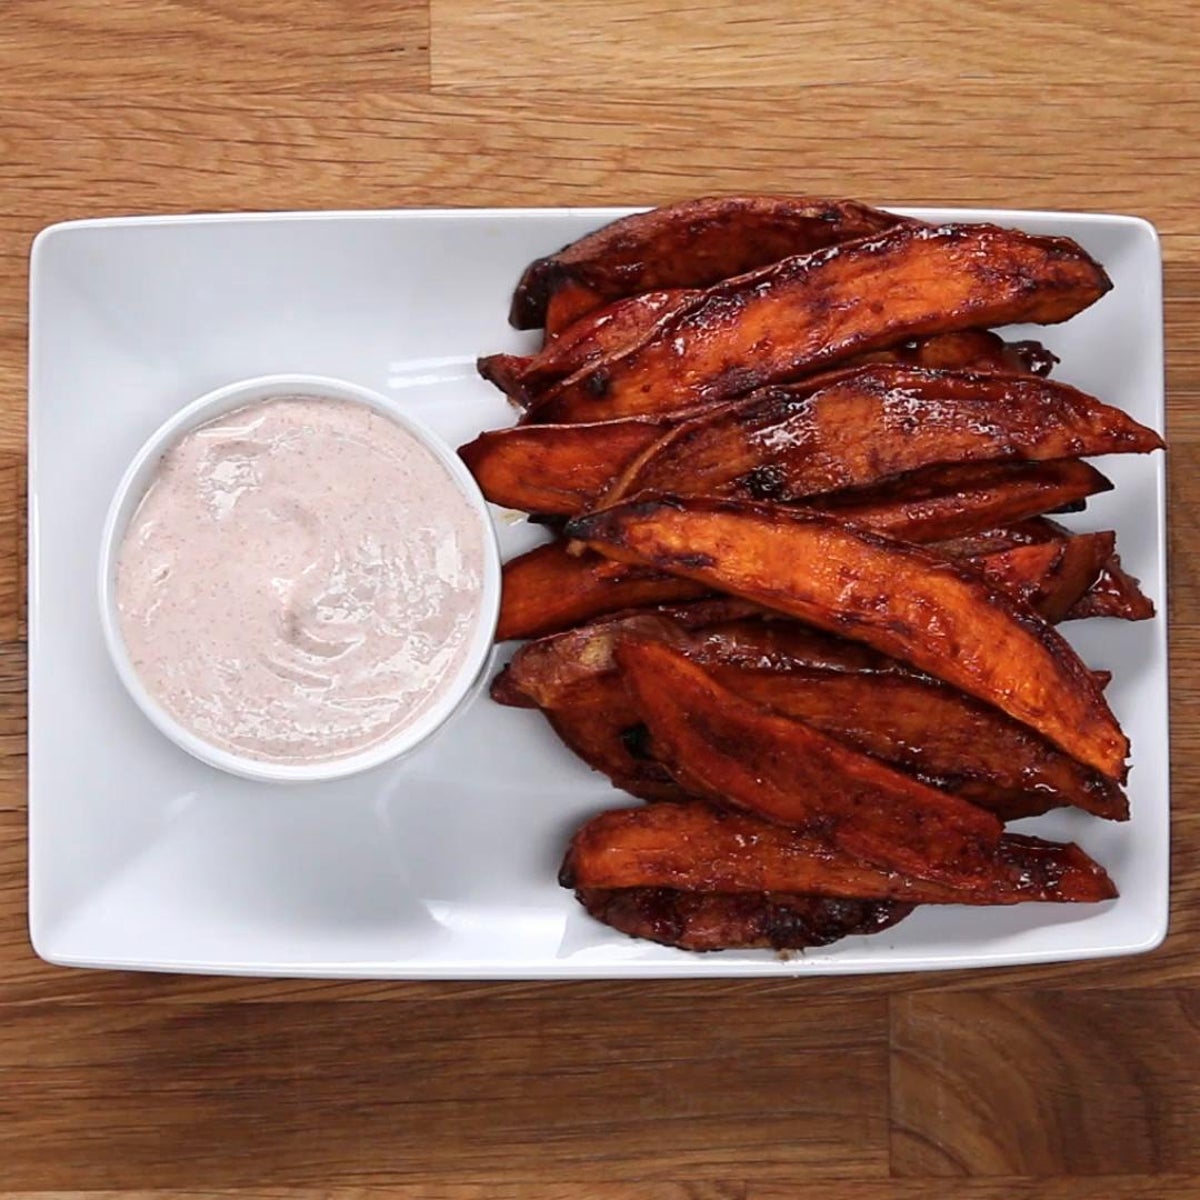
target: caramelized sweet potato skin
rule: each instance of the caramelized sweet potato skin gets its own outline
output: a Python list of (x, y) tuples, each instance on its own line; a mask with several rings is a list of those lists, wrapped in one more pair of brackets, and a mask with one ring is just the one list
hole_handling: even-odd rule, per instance
[(844, 937), (874, 933), (892, 926), (912, 911), (912, 906), (886, 901), (866, 901), (770, 893), (715, 894), (660, 888), (633, 888), (625, 889), (581, 889), (575, 896), (592, 918), (630, 936), (693, 951), (759, 948), (786, 950), (827, 945)]
[(653, 754), (688, 792), (719, 804), (728, 804), (809, 833), (877, 866), (921, 877), (962, 881), (985, 868), (1004, 828), (994, 816), (966, 802), (919, 783), (799, 722), (736, 696), (676, 649), (657, 641), (622, 639), (614, 650), (621, 675), (634, 706), (650, 732)]
[[(639, 341), (592, 362), (548, 391), (530, 415), (539, 422), (587, 421), (658, 411), (680, 410), (702, 403), (729, 399), (913, 337), (1023, 321), (1050, 323), (1067, 319), (1102, 296), (1112, 286), (1102, 268), (1069, 239), (1041, 238), (991, 226), (940, 226), (900, 225), (873, 237), (790, 258), (718, 284), (664, 314)], [(887, 296), (887, 303), (862, 299)]]
[(671, 428), (633, 459), (600, 501), (603, 505), (643, 493), (791, 502), (822, 493), (869, 485), (891, 476), (937, 464), (1003, 460), (1048, 460), (1124, 452), (1146, 452), (1163, 447), (1161, 437), (1119, 411), (1069, 386), (1035, 377), (927, 370), (888, 364), (863, 367), (821, 390), (796, 397), (783, 385), (698, 415)]
[[(565, 707), (576, 702), (574, 690), (578, 684), (588, 684), (600, 674), (616, 674), (615, 646), (622, 637), (639, 634), (681, 642), (686, 631), (715, 627), (753, 625), (758, 623), (747, 619), (749, 606), (733, 598), (716, 598), (678, 605), (667, 605), (605, 617), (577, 627), (530, 641), (519, 648), (492, 683), (491, 698), (508, 706)], [(824, 639), (835, 646), (835, 639)]]
[(1072, 756), (1112, 778), (1124, 780), (1128, 744), (1094, 680), (1072, 649), (1051, 627), (968, 569), (913, 546), (890, 540), (822, 514), (774, 506), (693, 499), (622, 504), (573, 520), (567, 534), (612, 558), (662, 570), (781, 611), (829, 631), (852, 637), (952, 684), (1030, 726)]
[(741, 813), (717, 810), (703, 803), (663, 804), (605, 812), (585, 823), (572, 838), (559, 878), (563, 886), (573, 888), (665, 887), (689, 891), (728, 893), (784, 892), (865, 899), (884, 899), (915, 903), (1011, 904), (1025, 901), (1098, 902), (1118, 895), (1105, 871), (1078, 848), (1010, 834), (1001, 838), (987, 878), (963, 887), (875, 868), (808, 835)]
[(1008, 522), (1019, 522), (1046, 512), (1080, 508), (1087, 497), (1113, 489), (1110, 481), (1089, 463), (1071, 459), (1027, 463), (1021, 462), (937, 466), (915, 471), (870, 488), (853, 489), (811, 499), (807, 506), (901, 540), (924, 544), (962, 537)]
[(619, 298), (663, 288), (700, 287), (783, 258), (877, 232), (905, 220), (854, 201), (782, 196), (706, 197), (623, 217), (528, 265), (515, 290), (509, 320), (518, 329), (545, 327), (552, 336), (596, 307)]
[(604, 614), (653, 604), (682, 602), (707, 595), (711, 589), (667, 572), (615, 563), (597, 555), (575, 556), (568, 553), (563, 543), (551, 541), (503, 564), (502, 591), (496, 641), (544, 636)]

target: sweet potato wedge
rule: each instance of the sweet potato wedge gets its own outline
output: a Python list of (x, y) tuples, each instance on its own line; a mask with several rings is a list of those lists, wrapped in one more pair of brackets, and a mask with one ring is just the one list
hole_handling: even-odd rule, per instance
[(739, 696), (805, 722), (824, 733), (990, 811), (1007, 821), (1070, 805), (1116, 821), (1128, 819), (1128, 801), (1118, 784), (1067, 756), (1023, 726), (987, 705), (917, 673), (874, 676), (851, 673), (767, 670), (743, 667), (711, 666), (712, 678)]
[(499, 389), (518, 407), (524, 407), (521, 398), (521, 378), (530, 361), (530, 357), (508, 353), (496, 353), (476, 358), (476, 368), (479, 375)]
[(602, 505), (643, 493), (796, 501), (818, 494), (869, 485), (887, 477), (936, 464), (1005, 460), (1047, 460), (1160, 449), (1163, 439), (1122, 412), (1070, 386), (1032, 376), (935, 371), (890, 364), (877, 364), (861, 368), (817, 392), (794, 397), (787, 386), (766, 389), (734, 404), (722, 405), (674, 426), (635, 457), (598, 502)]
[(586, 421), (687, 408), (700, 403), (729, 399), (913, 337), (1018, 321), (1050, 323), (1067, 319), (1102, 296), (1112, 286), (1102, 268), (1070, 239), (1038, 237), (987, 225), (899, 225), (874, 237), (790, 258), (715, 285), (663, 314), (639, 341), (593, 361), (549, 390), (530, 414), (538, 422)]
[(584, 510), (610, 485), (618, 470), (664, 434), (672, 426), (669, 417), (647, 417), (590, 424), (529, 426), (520, 425), (480, 434), (477, 438), (459, 448), (459, 454), (489, 501), (506, 507), (539, 514), (573, 515)]
[(644, 730), (617, 671), (613, 652), (618, 638), (639, 632), (648, 636), (669, 637), (680, 635), (686, 628), (744, 618), (749, 605), (731, 598), (718, 598), (612, 618), (526, 643), (491, 683), (491, 696), (496, 702), (511, 706), (540, 708), (561, 740), (589, 766), (607, 776), (617, 787), (645, 800), (684, 800), (690, 796), (647, 751)]
[[(504, 565), (498, 640), (545, 636), (612, 613), (653, 604), (678, 604), (707, 595), (709, 591), (679, 576), (646, 568), (619, 564), (594, 554), (573, 555), (563, 541), (542, 545)], [(1090, 570), (1096, 556), (1112, 549), (1108, 535), (1091, 535), (1081, 542), (1068, 537), (1038, 546), (1019, 547), (959, 560), (981, 572), (997, 586), (1051, 620), (1057, 620), (1078, 601), (1099, 573), (1099, 564)]]
[[(678, 800), (685, 789), (666, 785), (667, 773), (649, 757), (649, 747), (636, 728), (640, 720), (617, 677), (614, 649), (621, 636), (661, 637), (679, 648), (733, 693), (809, 723), (824, 733), (990, 810), (1003, 820), (1015, 820), (1069, 804), (1112, 820), (1128, 819), (1128, 802), (1118, 785), (1069, 758), (1041, 738), (996, 710), (858, 643), (821, 633), (788, 619), (755, 619), (721, 601), (702, 601), (673, 609), (669, 621), (651, 612), (609, 619), (525, 644), (492, 683), (492, 697), (502, 704), (541, 707), (564, 742), (590, 765), (636, 796)], [(692, 636), (680, 635), (686, 623)]]
[(693, 951), (759, 948), (786, 950), (827, 945), (848, 936), (871, 934), (893, 926), (911, 912), (913, 906), (889, 901), (868, 901), (771, 893), (716, 894), (659, 888), (632, 888), (624, 889), (580, 889), (575, 896), (592, 918), (630, 936)]
[(1066, 619), (1081, 619), (1093, 617), (1107, 617), (1135, 621), (1150, 619), (1156, 614), (1153, 603), (1141, 590), (1139, 581), (1124, 571), (1118, 555), (1114, 553), (1104, 563), (1098, 577), (1091, 587), (1067, 612)]
[(807, 506), (884, 534), (917, 543), (941, 542), (991, 528), (998, 524), (1021, 521), (1046, 512), (1077, 510), (1089, 496), (1111, 490), (1113, 484), (1094, 467), (1077, 459), (1027, 463), (1021, 462), (936, 466), (905, 474), (876, 487), (849, 490), (811, 499)]
[[(808, 499), (807, 504), (832, 511), (845, 510), (848, 518), (910, 540), (932, 541), (1074, 504), (1090, 495), (1112, 489), (1108, 480), (1089, 464), (1067, 459), (1044, 462), (980, 463), (937, 465), (906, 472), (875, 486), (845, 489)], [(574, 516), (592, 506), (622, 470), (677, 425), (673, 417), (661, 415), (575, 425), (516, 426), (484, 433), (458, 450), (488, 499), (505, 507), (551, 516)]]
[(1096, 902), (1114, 898), (1118, 892), (1103, 869), (1076, 846), (1009, 834), (1000, 839), (986, 879), (975, 877), (963, 886), (876, 869), (812, 836), (741, 813), (719, 810), (702, 803), (653, 805), (605, 812), (585, 823), (573, 836), (558, 879), (563, 886), (576, 889), (643, 887), (662, 887), (711, 893), (782, 892), (915, 903), (995, 905), (1032, 901)]
[(774, 196), (700, 198), (620, 218), (527, 267), (515, 289), (509, 319), (517, 329), (545, 327), (552, 336), (594, 308), (625, 296), (662, 288), (701, 287), (779, 259), (875, 233), (904, 219), (850, 200)]
[(985, 867), (1004, 828), (994, 816), (962, 800), (936, 790), (850, 748), (810, 726), (738, 697), (674, 648), (657, 641), (622, 639), (614, 650), (619, 669), (634, 706), (649, 731), (652, 753), (688, 792), (820, 836), (846, 852), (878, 866), (919, 877), (960, 880)]
[[(602, 356), (640, 337), (665, 310), (689, 298), (683, 290), (652, 292), (622, 300), (591, 313), (577, 321), (535, 355), (494, 354), (478, 359), (479, 373), (502, 390), (520, 408), (536, 402), (549, 387)], [(1037, 341), (1007, 342), (993, 331), (976, 329), (918, 338), (845, 361), (848, 367), (880, 362), (942, 370), (966, 370), (1048, 375), (1058, 359)]]
[(1069, 754), (1113, 779), (1124, 780), (1128, 743), (1084, 663), (1054, 629), (969, 570), (919, 548), (888, 539), (824, 514), (775, 506), (694, 499), (627, 503), (574, 519), (567, 527), (567, 535), (614, 559), (665, 571), (773, 608), (830, 631), (845, 634), (942, 679), (1030, 726)]
[(497, 641), (534, 637), (554, 633), (609, 612), (661, 603), (676, 603), (707, 595), (712, 589), (668, 572), (616, 563), (598, 555), (572, 556), (561, 542), (550, 542), (503, 564), (501, 605), (496, 636)]

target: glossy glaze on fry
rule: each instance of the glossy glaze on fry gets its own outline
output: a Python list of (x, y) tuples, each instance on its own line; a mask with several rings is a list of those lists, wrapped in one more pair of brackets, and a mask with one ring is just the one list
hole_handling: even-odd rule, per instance
[(912, 903), (991, 905), (1037, 901), (1090, 903), (1114, 898), (1118, 892), (1104, 870), (1077, 847), (1008, 833), (1001, 838), (987, 874), (959, 885), (874, 868), (812, 836), (741, 813), (720, 810), (699, 802), (686, 804), (661, 804), (604, 812), (585, 823), (572, 838), (558, 879), (567, 888), (666, 887), (689, 891), (728, 893), (780, 892)]
[(1148, 620), (1155, 616), (1154, 603), (1142, 592), (1139, 581), (1122, 569), (1119, 555), (1114, 553), (1106, 560), (1095, 583), (1072, 607), (1066, 616), (1071, 619), (1103, 617), (1134, 621)]

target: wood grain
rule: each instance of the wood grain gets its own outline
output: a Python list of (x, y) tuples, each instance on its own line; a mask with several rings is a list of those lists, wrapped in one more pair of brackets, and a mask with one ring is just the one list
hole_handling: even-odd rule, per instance
[(5, 82), (19, 89), (45, 88), (49, 69), (57, 90), (95, 88), (106, 95), (153, 96), (168, 88), (223, 85), (258, 96), (291, 89), (319, 87), (337, 92), (349, 87), (422, 88), (429, 82), (428, 14), (424, 5), (332, 0), (309, 0), (302, 4), (247, 4), (234, 0), (98, 0), (9, 0), (5, 7), (5, 43), (20, 48), (6, 63)]
[(26, 797), (27, 766), (26, 757), (27, 719), (25, 685), (23, 681), (26, 669), (26, 648), (22, 642), (0, 642), (0, 810), (25, 807)]
[(1055, 992), (943, 997), (897, 997), (893, 999), (891, 1079), (892, 1169), (897, 1175), (999, 1175), (1146, 1174), (1200, 1171), (1200, 1154), (1191, 1117), (1200, 1109), (1200, 1083), (1193, 1068), (1200, 1059), (1200, 994), (1195, 990), (1160, 989), (1148, 994), (1069, 995)]
[[(222, 1188), (95, 1191), (86, 1193), (87, 1200), (272, 1200), (578, 1200), (583, 1195), (589, 1200), (747, 1200), (746, 1185), (722, 1181), (697, 1181), (686, 1183), (588, 1181), (549, 1183), (530, 1181), (506, 1184), (404, 1184), (381, 1187), (292, 1188), (286, 1187), (256, 1188), (252, 1190)], [(80, 1192), (0, 1192), (0, 1200), (80, 1200)], [(837, 1200), (842, 1194), (835, 1190), (826, 1194)], [(1127, 1193), (1118, 1193), (1118, 1200)]]
[(578, 0), (566, 11), (553, 0), (513, 0), (501, 5), (482, 0), (432, 0), (433, 86), (556, 87), (591, 92), (598, 88), (653, 87), (669, 91), (699, 87), (748, 89), (797, 84), (875, 85), (895, 81), (937, 88), (952, 79), (1015, 78), (1087, 83), (1125, 74), (1134, 63), (1140, 71), (1165, 77), (1191, 68), (1200, 49), (1200, 30), (1193, 21), (1181, 28), (1170, 18), (1178, 10), (1167, 0), (1138, 5), (1085, 0), (1051, 9), (1035, 0), (964, 8), (950, 0), (939, 0), (919, 6), (893, 5), (873, 9), (868, 20), (857, 0), (829, 0), (819, 5), (798, 5), (782, 0), (746, 0), (733, 6), (720, 0)]
[[(1200, 977), (1200, 598), (1200, 225), (1196, 213), (1199, 20), (1184, 0), (902, 6), (796, 5), (777, 0), (584, 0), (568, 7), (543, 0), (260, 0), (10, 0), (0, 35), (0, 724), (0, 1186), (0, 1197), (87, 1192), (118, 1200), (201, 1195), (309, 1200), (511, 1200), (779, 1200), (811, 1189), (832, 1200), (1082, 1200), (1200, 1196), (1200, 1096), (1193, 1081)], [(1170, 461), (1174, 823), (1171, 933), (1161, 950), (1137, 959), (996, 971), (789, 981), (402, 984), (172, 977), (56, 969), (33, 957), (26, 932), (25, 691), (23, 572), (27, 257), (33, 235), (53, 220), (120, 213), (425, 205), (654, 203), (706, 192), (821, 191), (892, 203), (969, 204), (1137, 212), (1160, 227), (1166, 264)]]
[[(1118, 1175), (1081, 1178), (1023, 1177), (1000, 1177), (986, 1180), (957, 1178), (952, 1181), (924, 1180), (891, 1180), (884, 1184), (838, 1181), (822, 1192), (823, 1200), (1097, 1200), (1102, 1197), (1106, 1200), (1192, 1200), (1200, 1191), (1200, 1175), (1163, 1175), (1143, 1176)], [(753, 1185), (746, 1192), (746, 1200), (788, 1200), (796, 1193), (773, 1184)]]
[[(399, 999), (387, 1004), (214, 1005), (191, 1009), (127, 1006), (53, 1006), (9, 1010), (0, 1035), (0, 1068), (9, 1094), (20, 1098), (0, 1128), (5, 1185), (33, 1190), (118, 1186), (132, 1178), (149, 1187), (213, 1187), (418, 1181), (436, 1175), (479, 1184), (499, 1178), (605, 1180), (621, 1169), (631, 1178), (709, 1180), (834, 1175), (883, 1176), (887, 1171), (885, 1003), (870, 999), (785, 1006), (763, 997), (708, 1003), (629, 996), (594, 1010), (550, 992), (497, 1005), (483, 995), (451, 1004)], [(678, 1052), (689, 1043), (705, 1044), (704, 1055)], [(669, 1045), (656, 1031), (674, 1029)]]
[[(205, 1188), (142, 1190), (88, 1191), (87, 1200), (352, 1200), (581, 1200), (743, 1200), (793, 1200), (800, 1192), (796, 1183), (739, 1183), (728, 1181), (693, 1181), (681, 1183), (573, 1180), (551, 1183), (529, 1181), (507, 1184), (404, 1184), (382, 1187), (360, 1186), (325, 1188), (279, 1187), (244, 1189)], [(1162, 1175), (1154, 1176), (1109, 1176), (1075, 1180), (1022, 1177), (1005, 1177), (992, 1180), (891, 1180), (866, 1182), (841, 1179), (821, 1179), (818, 1184), (822, 1200), (1097, 1200), (1193, 1200), (1200, 1188), (1199, 1176)], [(0, 1191), (0, 1200), (79, 1200), (81, 1193), (58, 1191), (20, 1192)]]

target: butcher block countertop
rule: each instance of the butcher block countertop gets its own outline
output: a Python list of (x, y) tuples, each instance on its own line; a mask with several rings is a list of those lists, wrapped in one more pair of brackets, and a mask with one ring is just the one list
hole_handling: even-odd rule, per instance
[[(926, 5), (683, 0), (9, 0), (0, 23), (0, 523), (0, 1198), (39, 1192), (367, 1197), (376, 1193), (416, 1200), (824, 1197), (828, 1200), (1077, 1200), (1200, 1197), (1200, 743), (1200, 582), (1194, 538), (1200, 535), (1200, 16), (1186, 0)], [(53, 968), (36, 959), (27, 937), (24, 587), (27, 267), (31, 238), (48, 223), (97, 215), (371, 207), (652, 204), (704, 193), (850, 194), (873, 202), (1128, 212), (1155, 222), (1165, 249), (1170, 459), (1173, 841), (1171, 932), (1162, 948), (1139, 958), (1035, 968), (827, 979), (571, 983), (330, 983), (137, 975)]]

